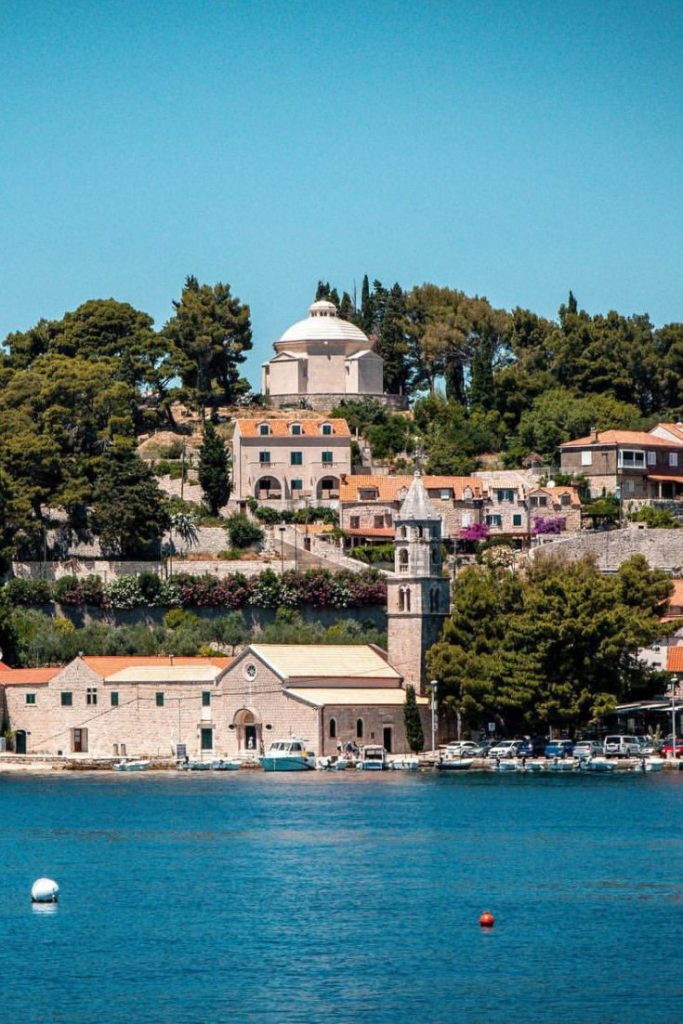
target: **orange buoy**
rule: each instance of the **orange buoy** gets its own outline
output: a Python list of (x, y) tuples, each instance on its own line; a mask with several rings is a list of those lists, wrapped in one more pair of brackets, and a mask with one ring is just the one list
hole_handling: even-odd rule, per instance
[(479, 920), (480, 926), (486, 928), (490, 928), (494, 926), (494, 917), (490, 912), (486, 911), (481, 915)]

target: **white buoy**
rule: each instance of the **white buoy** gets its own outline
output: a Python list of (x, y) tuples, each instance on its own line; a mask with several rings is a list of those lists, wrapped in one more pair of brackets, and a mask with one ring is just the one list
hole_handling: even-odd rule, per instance
[(34, 882), (31, 891), (31, 898), (33, 903), (56, 903), (58, 898), (59, 888), (58, 884), (53, 880), (46, 878), (40, 878)]

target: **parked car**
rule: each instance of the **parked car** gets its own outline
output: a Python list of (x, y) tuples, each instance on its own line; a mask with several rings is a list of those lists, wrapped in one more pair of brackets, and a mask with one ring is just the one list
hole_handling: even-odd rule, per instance
[(472, 740), (450, 741), (446, 747), (446, 755), (449, 757), (479, 757), (484, 756), (484, 750), (480, 744)]
[(619, 757), (642, 756), (642, 749), (637, 737), (634, 735), (610, 735), (605, 738), (603, 750), (606, 757)]
[(541, 757), (545, 756), (545, 749), (549, 741), (549, 737), (545, 736), (539, 736), (525, 740), (522, 752), (522, 756), (531, 757)]
[(651, 756), (655, 751), (655, 745), (650, 737), (640, 735), (636, 736), (641, 748), (641, 754), (644, 756)]
[(574, 757), (578, 759), (583, 759), (591, 757), (600, 757), (604, 754), (603, 745), (599, 740), (581, 740), (575, 744), (573, 752)]
[(562, 757), (563, 758), (572, 756), (574, 747), (573, 740), (565, 739), (551, 740), (546, 746), (544, 755), (548, 758)]
[[(661, 755), (664, 757), (671, 757), (673, 753), (673, 741), (672, 737), (668, 737), (664, 744), (661, 751)], [(676, 750), (675, 757), (679, 758), (683, 757), (683, 737), (676, 739)]]
[(488, 751), (488, 758), (513, 758), (521, 756), (526, 741), (519, 739), (513, 739), (511, 740), (503, 740), (499, 741)]

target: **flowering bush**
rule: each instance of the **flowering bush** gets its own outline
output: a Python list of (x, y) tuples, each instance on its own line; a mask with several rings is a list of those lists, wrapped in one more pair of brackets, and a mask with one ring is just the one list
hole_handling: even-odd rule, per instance
[(537, 535), (544, 535), (558, 534), (564, 531), (566, 527), (566, 519), (562, 516), (555, 516), (543, 517), (535, 516), (533, 520), (532, 532)]
[(487, 540), (490, 534), (489, 527), (483, 523), (474, 523), (461, 529), (459, 535), (461, 539), (474, 542), (479, 542)]

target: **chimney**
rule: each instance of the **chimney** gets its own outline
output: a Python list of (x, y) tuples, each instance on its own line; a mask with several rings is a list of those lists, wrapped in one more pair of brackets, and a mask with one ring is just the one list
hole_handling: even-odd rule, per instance
[(597, 444), (599, 441), (599, 432), (595, 427), (591, 427), (590, 434), (590, 439), (591, 443)]
[(173, 666), (174, 664), (174, 655), (172, 654), (169, 655), (170, 665)]

